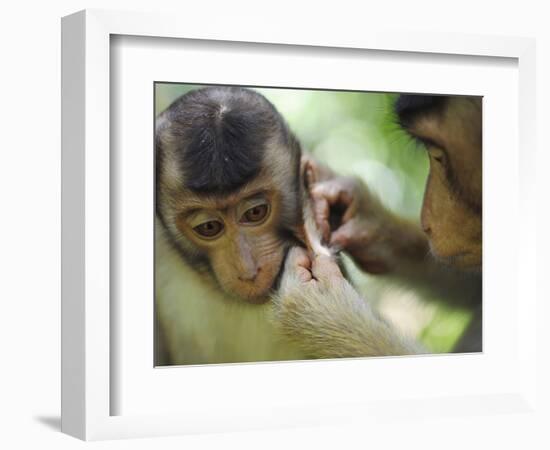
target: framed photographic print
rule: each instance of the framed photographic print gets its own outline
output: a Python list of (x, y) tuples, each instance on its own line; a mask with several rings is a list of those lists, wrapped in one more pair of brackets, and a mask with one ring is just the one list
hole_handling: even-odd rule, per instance
[[(249, 87), (155, 82), (155, 114), (155, 362), (160, 366), (314, 359), (482, 351), (481, 189), (482, 179), (482, 97), (375, 93), (353, 91)], [(324, 251), (344, 273), (332, 277), (329, 292), (319, 292), (323, 284), (292, 282), (295, 247), (313, 256)], [(374, 321), (370, 311), (364, 311), (356, 326), (360, 330), (381, 326), (380, 333), (395, 335), (390, 339), (374, 339), (355, 330), (345, 333), (352, 323), (338, 323), (348, 306), (333, 297), (341, 284), (367, 294), (370, 306), (384, 314), (388, 323)], [(418, 225), (422, 199), (452, 191), (457, 195), (446, 211), (429, 211), (444, 207), (426, 200), (423, 210), (425, 229), (439, 217), (452, 216), (457, 228), (424, 233)], [(451, 139), (457, 132), (468, 137), (447, 146), (450, 161), (444, 162), (431, 140)], [(455, 186), (434, 182), (425, 188), (427, 176), (444, 167)], [(451, 154), (453, 147), (463, 157), (462, 145), (475, 151), (472, 167)], [(312, 229), (306, 227), (308, 207), (317, 212), (324, 205), (326, 218), (317, 218)], [(330, 268), (330, 263), (319, 260), (310, 268), (312, 273)], [(417, 297), (445, 297), (422, 304)], [(292, 289), (299, 289), (306, 298), (298, 300)], [(431, 244), (438, 253), (437, 259), (429, 256)], [(327, 225), (326, 236), (321, 236), (321, 226)], [(438, 133), (429, 133), (436, 122)]]
[(536, 355), (529, 351), (536, 341), (533, 272), (528, 269), (536, 238), (525, 231), (535, 222), (528, 204), (533, 157), (534, 44), (529, 39), (374, 32), (329, 36), (314, 27), (308, 37), (290, 32), (222, 26), (213, 32), (166, 15), (85, 11), (62, 19), (63, 75), (63, 244), (62, 431), (87, 440), (393, 419), (421, 414), (470, 415), (529, 411), (535, 396)]

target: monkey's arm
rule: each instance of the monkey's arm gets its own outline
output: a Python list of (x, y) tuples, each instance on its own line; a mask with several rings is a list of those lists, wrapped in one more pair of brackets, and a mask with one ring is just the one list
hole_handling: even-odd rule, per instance
[(325, 256), (317, 257), (311, 262), (301, 249), (294, 249), (288, 258), (280, 291), (273, 299), (273, 319), (281, 333), (289, 340), (300, 347), (307, 356), (314, 358), (329, 358), (375, 356), (402, 355), (426, 353), (424, 349), (416, 342), (406, 338), (380, 316), (356, 291), (342, 275), (336, 263)]
[[(400, 217), (385, 207), (378, 197), (359, 179), (350, 177), (336, 177), (316, 184), (312, 189), (312, 197), (315, 204), (316, 220), (326, 241), (332, 248), (341, 249), (347, 253), (361, 269), (413, 289), (427, 299), (435, 299), (450, 305), (469, 307), (478, 305), (481, 297), (481, 277), (475, 273), (467, 273), (443, 265), (431, 255), (428, 239), (418, 224)], [(329, 223), (333, 209), (343, 210), (340, 223), (336, 225)]]
[[(375, 250), (374, 258), (381, 257), (385, 262), (386, 270), (380, 273), (381, 278), (413, 290), (425, 299), (444, 303), (450, 306), (464, 307), (470, 309), (477, 307), (481, 299), (482, 279), (479, 273), (462, 271), (444, 264), (439, 261), (431, 254), (428, 241), (425, 235), (417, 224), (387, 212), (384, 236), (379, 245), (384, 247)], [(359, 244), (352, 258), (362, 269), (372, 273), (369, 269), (369, 262), (373, 259), (373, 254), (368, 252), (369, 247), (365, 245), (366, 251)]]

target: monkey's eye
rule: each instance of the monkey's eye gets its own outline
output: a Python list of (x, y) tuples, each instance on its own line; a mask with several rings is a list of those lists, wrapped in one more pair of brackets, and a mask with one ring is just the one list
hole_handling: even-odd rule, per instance
[(222, 231), (224, 227), (220, 221), (213, 220), (206, 222), (194, 227), (193, 230), (202, 237), (207, 238), (213, 238), (219, 235)]
[(265, 219), (269, 211), (269, 204), (259, 204), (247, 210), (243, 215), (240, 222), (247, 223), (259, 223)]
[(444, 150), (440, 148), (433, 146), (432, 145), (429, 150), (430, 157), (435, 161), (439, 163), (444, 165), (446, 162), (446, 155)]

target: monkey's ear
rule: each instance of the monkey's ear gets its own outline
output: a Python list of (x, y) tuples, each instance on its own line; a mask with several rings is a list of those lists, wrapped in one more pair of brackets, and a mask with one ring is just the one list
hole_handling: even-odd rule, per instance
[[(325, 166), (321, 164), (310, 155), (304, 154), (301, 160), (301, 178), (303, 181), (304, 193), (303, 197), (304, 201), (303, 206), (303, 228), (300, 233), (296, 233), (297, 237), (302, 239), (307, 249), (314, 255), (331, 255), (331, 251), (327, 246), (323, 245), (323, 235), (315, 219), (314, 201), (311, 195), (311, 189), (315, 184), (332, 178), (335, 176), (333, 172)], [(328, 240), (329, 236), (325, 236), (325, 240)]]
[(304, 181), (305, 188), (311, 188), (311, 186), (317, 183), (331, 179), (335, 177), (334, 172), (325, 165), (316, 160), (312, 155), (304, 153), (301, 158), (301, 176)]
[(303, 154), (301, 158), (301, 163), (300, 176), (303, 181), (303, 185), (308, 193), (311, 188), (316, 182), (316, 177), (317, 179), (316, 172), (317, 170), (315, 166), (315, 162), (311, 156)]

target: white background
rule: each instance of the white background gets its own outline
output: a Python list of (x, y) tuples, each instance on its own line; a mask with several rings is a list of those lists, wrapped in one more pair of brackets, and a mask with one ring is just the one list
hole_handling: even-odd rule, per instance
[[(543, 9), (543, 2), (521, 1), (509, 6), (502, 1), (412, 2), (356, 2), (335, 2), (304, 4), (279, 1), (273, 3), (234, 1), (215, 7), (215, 2), (205, 2), (204, 10), (194, 17), (192, 10), (200, 7), (182, 2), (144, 1), (90, 1), (24, 2), (3, 7), (0, 17), (1, 47), (1, 100), (2, 158), (0, 179), (2, 196), (1, 244), (2, 266), (2, 302), (6, 307), (0, 317), (0, 335), (2, 347), (0, 446), (4, 448), (31, 448), (35, 447), (74, 448), (87, 445), (59, 433), (59, 336), (60, 296), (59, 266), (60, 120), (60, 16), (88, 7), (142, 10), (181, 10), (189, 20), (202, 20), (208, 27), (208, 15), (214, 13), (229, 17), (241, 14), (289, 27), (307, 28), (307, 22), (326, 23), (327, 34), (349, 27), (363, 28), (374, 22), (386, 22), (390, 28), (431, 31), (452, 31), (538, 37), (538, 90), (539, 206), (547, 206), (540, 214), (539, 230), (549, 229), (548, 194), (549, 139), (542, 135), (550, 122), (548, 81), (550, 77), (550, 35), (547, 30), (549, 14)], [(363, 448), (463, 448), (487, 446), (502, 448), (548, 448), (541, 440), (550, 419), (535, 421), (531, 415), (508, 415), (445, 419), (425, 421), (407, 419), (401, 423), (375, 426), (318, 428), (114, 442), (86, 444), (104, 448), (184, 448), (252, 448), (260, 445), (264, 448), (297, 447), (326, 448), (359, 446)], [(539, 275), (546, 278), (542, 248), (548, 250), (548, 239), (539, 231)], [(544, 346), (538, 350), (548, 379), (548, 362), (541, 357), (550, 353)], [(548, 344), (548, 328), (540, 328), (541, 338)], [(548, 388), (542, 384), (541, 390), (548, 406)], [(541, 318), (550, 317), (547, 306), (539, 314)]]

